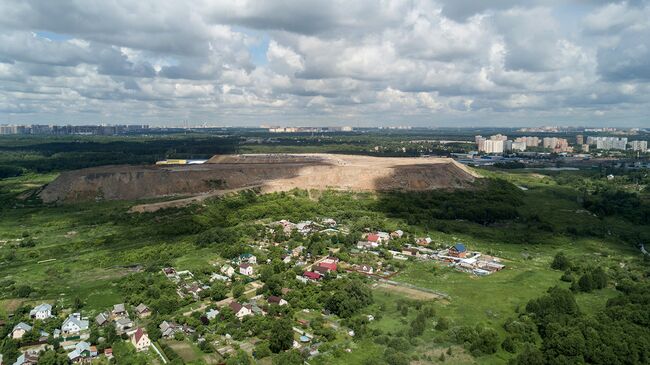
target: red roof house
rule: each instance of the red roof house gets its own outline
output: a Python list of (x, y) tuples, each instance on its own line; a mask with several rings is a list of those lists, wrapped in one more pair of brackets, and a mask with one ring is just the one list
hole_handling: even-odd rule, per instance
[(337, 269), (337, 264), (334, 262), (320, 262), (318, 266), (326, 268), (329, 271), (336, 271)]
[(380, 239), (379, 235), (372, 233), (367, 236), (367, 241), (372, 242), (379, 242), (380, 240)]
[(320, 274), (316, 272), (311, 272), (307, 271), (303, 273), (303, 276), (311, 280), (318, 280), (321, 278), (321, 274)]

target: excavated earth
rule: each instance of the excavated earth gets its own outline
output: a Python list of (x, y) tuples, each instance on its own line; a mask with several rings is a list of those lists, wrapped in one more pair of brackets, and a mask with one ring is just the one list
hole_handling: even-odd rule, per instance
[(296, 188), (305, 189), (328, 189), (362, 191), (418, 191), (434, 189), (452, 189), (469, 187), (479, 176), (465, 166), (447, 158), (393, 158), (323, 154), (294, 154), (252, 155), (217, 155), (202, 165), (158, 166), (106, 166), (65, 172), (39, 192), (43, 202), (69, 202), (91, 200), (130, 200), (180, 195), (191, 196), (207, 195), (256, 187), (262, 192), (284, 191)]

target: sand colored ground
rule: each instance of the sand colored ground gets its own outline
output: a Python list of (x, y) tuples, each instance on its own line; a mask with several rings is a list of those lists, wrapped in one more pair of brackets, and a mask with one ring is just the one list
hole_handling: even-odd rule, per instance
[(215, 156), (203, 165), (163, 166), (108, 166), (65, 172), (44, 188), (40, 195), (45, 202), (95, 200), (129, 200), (178, 195), (209, 195), (223, 191), (242, 189), (255, 187), (262, 192), (284, 191), (296, 188), (321, 190), (328, 189), (360, 191), (418, 191), (436, 189), (451, 189), (468, 187), (478, 176), (466, 167), (448, 158), (392, 158), (346, 155), (318, 154), (275, 154), (271, 155), (225, 155)]

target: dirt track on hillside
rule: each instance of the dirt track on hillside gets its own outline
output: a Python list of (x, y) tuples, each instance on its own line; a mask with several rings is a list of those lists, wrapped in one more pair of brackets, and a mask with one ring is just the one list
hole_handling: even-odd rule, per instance
[(358, 191), (419, 191), (435, 189), (452, 189), (469, 187), (478, 176), (468, 168), (448, 158), (386, 158), (363, 156), (320, 154), (270, 155), (223, 155), (214, 157), (203, 165), (163, 166), (106, 166), (65, 172), (42, 190), (39, 196), (46, 202), (68, 202), (94, 200), (129, 200), (180, 195), (198, 195), (199, 197), (188, 198), (190, 202), (204, 195), (218, 194), (222, 191), (245, 189), (256, 187), (263, 193), (290, 190), (295, 188), (323, 190), (328, 189)]

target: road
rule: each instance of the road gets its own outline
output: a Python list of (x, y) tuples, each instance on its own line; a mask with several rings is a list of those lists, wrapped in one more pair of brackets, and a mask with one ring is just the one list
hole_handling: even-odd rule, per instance
[(254, 185), (245, 187), (233, 189), (215, 191), (201, 194), (191, 197), (167, 201), (155, 203), (136, 205), (130, 208), (128, 212), (131, 213), (135, 213), (154, 212), (160, 210), (160, 209), (185, 207), (185, 206), (203, 201), (209, 198), (224, 196), (230, 194), (236, 193), (242, 191), (258, 188), (262, 185)]
[(157, 346), (153, 343), (152, 342), (151, 346), (159, 356), (161, 359), (163, 363), (163, 364), (167, 364), (167, 361), (165, 357), (160, 351)]

